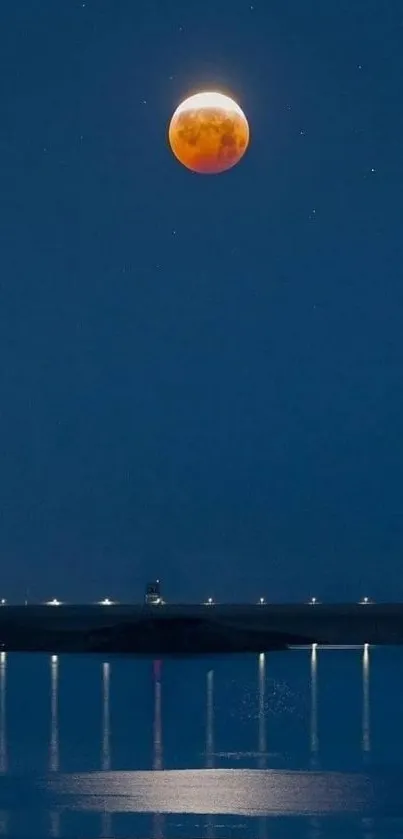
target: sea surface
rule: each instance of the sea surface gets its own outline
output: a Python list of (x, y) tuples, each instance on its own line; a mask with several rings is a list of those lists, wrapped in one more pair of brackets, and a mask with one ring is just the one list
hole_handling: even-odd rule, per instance
[(149, 658), (0, 654), (0, 837), (131, 837), (240, 837), (257, 837), (261, 839), (341, 837), (403, 837), (403, 648), (324, 649), (316, 647), (262, 655), (153, 660)]

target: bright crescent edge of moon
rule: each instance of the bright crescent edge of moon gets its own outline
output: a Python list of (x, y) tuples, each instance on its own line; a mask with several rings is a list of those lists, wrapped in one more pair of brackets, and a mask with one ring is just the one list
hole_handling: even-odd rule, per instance
[(195, 94), (189, 97), (179, 104), (172, 117), (174, 117), (188, 110), (194, 110), (206, 108), (215, 108), (225, 110), (229, 112), (236, 113), (245, 120), (245, 115), (241, 108), (233, 99), (221, 93), (212, 91), (207, 91)]

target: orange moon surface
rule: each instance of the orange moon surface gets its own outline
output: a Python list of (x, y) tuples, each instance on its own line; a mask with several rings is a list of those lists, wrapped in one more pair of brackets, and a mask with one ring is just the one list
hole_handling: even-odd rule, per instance
[(229, 97), (217, 92), (204, 92), (193, 95), (180, 104), (174, 113), (170, 122), (168, 136), (171, 149), (176, 158), (188, 169), (201, 174), (218, 174), (235, 166), (243, 156), (248, 146), (250, 134), (247, 119), (238, 104)]

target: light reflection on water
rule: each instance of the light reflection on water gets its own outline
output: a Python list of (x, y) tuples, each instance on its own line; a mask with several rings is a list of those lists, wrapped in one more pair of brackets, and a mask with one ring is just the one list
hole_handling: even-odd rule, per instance
[(372, 804), (371, 793), (371, 781), (367, 776), (354, 774), (222, 769), (206, 770), (190, 770), (150, 771), (96, 773), (76, 774), (45, 781), (45, 789), (63, 806), (63, 796), (72, 797), (69, 805), (72, 809), (100, 811), (104, 809), (110, 812), (235, 814), (246, 816), (306, 814), (315, 813), (360, 812)]
[(363, 652), (362, 664), (363, 672), (362, 685), (363, 683), (363, 697), (362, 720), (362, 748), (364, 753), (369, 753), (371, 749), (370, 716), (370, 670), (369, 649), (369, 645), (365, 644)]
[[(102, 667), (102, 735), (101, 764), (103, 772), (109, 772), (111, 765), (110, 708), (110, 662), (103, 662)], [(101, 836), (106, 837), (111, 836), (112, 828), (111, 813), (105, 806), (102, 813)]]
[[(216, 839), (234, 834), (241, 837), (306, 836), (315, 839), (340, 834), (371, 839), (403, 836), (401, 793), (403, 782), (402, 760), (395, 748), (392, 765), (385, 763), (385, 736), (392, 751), (399, 731), (403, 738), (403, 725), (392, 724), (389, 707), (385, 717), (381, 704), (392, 696), (381, 673), (388, 661), (388, 651), (374, 651), (381, 677), (378, 684), (381, 736), (375, 743), (382, 760), (374, 761), (372, 690), (373, 651), (368, 648), (349, 652), (322, 651), (314, 645), (310, 650), (242, 658), (162, 661), (44, 656), (33, 658), (1, 654), (0, 663), (0, 836), (102, 837), (208, 837)], [(43, 740), (39, 735), (32, 746), (33, 728), (16, 713), (16, 686), (25, 691), (28, 668), (31, 694), (41, 684), (47, 695), (47, 761), (42, 762)], [(13, 760), (14, 750), (28, 753), (30, 769)], [(393, 677), (403, 654), (396, 650), (388, 671)], [(396, 708), (403, 694), (403, 675), (394, 688)], [(37, 701), (32, 711), (46, 715), (45, 703)], [(78, 694), (86, 705), (88, 717), (76, 704)], [(354, 728), (347, 718), (349, 708), (354, 708)], [(95, 761), (87, 754), (95, 746)], [(230, 738), (240, 744), (231, 750)]]
[(311, 670), (310, 674), (311, 688), (310, 730), (310, 746), (312, 758), (312, 765), (316, 765), (316, 760), (319, 749), (318, 724), (318, 689), (317, 684), (318, 676), (317, 669), (318, 665), (317, 661), (318, 657), (317, 648), (317, 644), (313, 644), (311, 652)]
[(0, 654), (0, 774), (7, 772), (7, 750), (6, 727), (6, 677), (7, 673), (6, 668), (6, 654), (2, 651)]

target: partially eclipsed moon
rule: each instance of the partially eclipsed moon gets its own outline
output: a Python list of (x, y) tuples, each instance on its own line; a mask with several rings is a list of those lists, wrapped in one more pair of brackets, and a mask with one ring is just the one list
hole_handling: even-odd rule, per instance
[(170, 146), (177, 159), (190, 170), (202, 174), (217, 174), (233, 167), (243, 157), (249, 142), (249, 128), (247, 120), (239, 105), (229, 97), (217, 92), (201, 92), (190, 97), (180, 104), (172, 116), (168, 133)]

